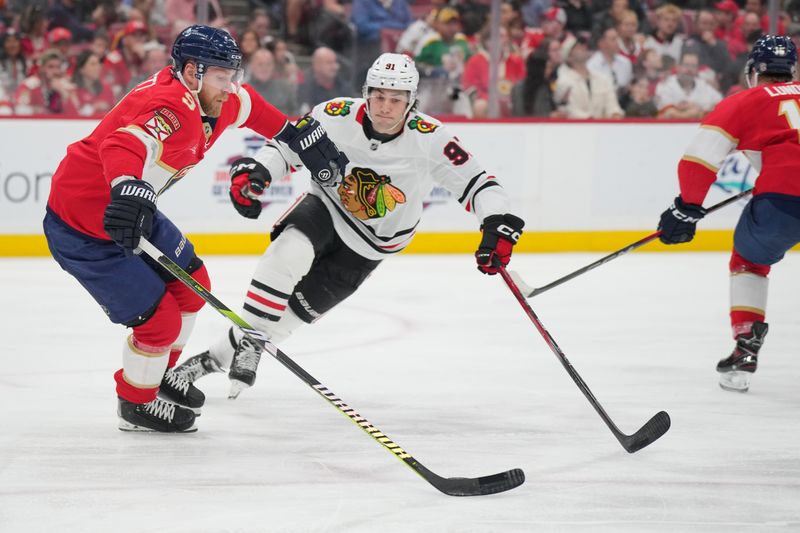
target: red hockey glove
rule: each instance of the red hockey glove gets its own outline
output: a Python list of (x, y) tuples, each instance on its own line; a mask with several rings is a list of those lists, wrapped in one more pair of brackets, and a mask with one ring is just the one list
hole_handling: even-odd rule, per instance
[(521, 236), (524, 222), (521, 218), (511, 214), (493, 215), (486, 217), (481, 227), (483, 235), (480, 245), (475, 255), (478, 266), (478, 270), (485, 274), (493, 275), (497, 273), (500, 266), (506, 267), (510, 260), (512, 249)]
[(269, 171), (260, 163), (252, 158), (240, 158), (233, 162), (230, 170), (231, 184), (229, 193), (234, 207), (241, 215), (247, 218), (256, 219), (260, 214), (262, 207), (259, 197), (271, 183), (271, 177)]

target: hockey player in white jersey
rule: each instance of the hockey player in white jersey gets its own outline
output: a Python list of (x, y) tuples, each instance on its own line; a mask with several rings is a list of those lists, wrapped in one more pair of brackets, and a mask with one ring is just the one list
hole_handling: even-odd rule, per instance
[[(363, 99), (341, 98), (318, 104), (309, 114), (319, 121), (336, 144), (352, 162), (341, 183), (311, 184), (311, 189), (273, 226), (270, 245), (259, 262), (244, 301), (242, 318), (268, 335), (273, 343), (280, 343), (302, 324), (314, 322), (356, 290), (382, 260), (401, 251), (412, 241), (423, 210), (423, 200), (436, 183), (451, 191), (463, 207), (481, 221), (482, 239), (475, 256), (481, 273), (496, 274), (499, 266), (508, 264), (513, 247), (522, 232), (524, 221), (509, 212), (509, 197), (495, 177), (487, 173), (456, 137), (434, 118), (414, 110), (419, 76), (413, 61), (405, 55), (387, 53), (380, 56), (369, 69), (363, 89)], [(231, 167), (231, 197), (234, 206), (244, 217), (257, 218), (262, 206), (258, 198), (274, 177), (282, 177), (301, 164), (295, 153), (279, 142), (270, 141), (252, 158), (239, 159)], [(208, 373), (230, 368), (231, 398), (253, 383), (261, 352), (234, 327), (212, 347), (182, 363), (175, 371), (191, 382)]]

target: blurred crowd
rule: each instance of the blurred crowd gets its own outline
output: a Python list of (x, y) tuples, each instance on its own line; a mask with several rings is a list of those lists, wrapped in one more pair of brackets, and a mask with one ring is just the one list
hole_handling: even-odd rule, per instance
[[(769, 28), (765, 0), (691, 0), (668, 3), (655, 0), (505, 0), (500, 9), (500, 60), (497, 88), (501, 117), (603, 118), (641, 117), (694, 119), (702, 117), (724, 96), (743, 89), (743, 67), (752, 43)], [(321, 101), (337, 96), (359, 96), (366, 69), (382, 51), (397, 51), (414, 57), (420, 70), (419, 109), (437, 115), (487, 116), (489, 95), (490, 1), (482, 0), (208, 0), (209, 24), (228, 29), (240, 44), (244, 57), (245, 81), (286, 114), (300, 115)], [(168, 64), (169, 49), (178, 32), (198, 19), (196, 0), (0, 0), (0, 115), (102, 116), (129, 90)], [(789, 35), (800, 44), (800, 0), (782, 1), (776, 33)]]

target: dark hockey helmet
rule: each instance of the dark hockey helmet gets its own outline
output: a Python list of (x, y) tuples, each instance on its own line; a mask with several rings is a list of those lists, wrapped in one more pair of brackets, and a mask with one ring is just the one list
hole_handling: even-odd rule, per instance
[(186, 63), (193, 62), (197, 65), (197, 78), (201, 79), (207, 68), (211, 66), (215, 66), (233, 70), (237, 72), (239, 78), (241, 74), (242, 54), (237, 43), (226, 30), (203, 25), (193, 25), (183, 30), (176, 39), (172, 47), (171, 56), (177, 73), (181, 73)]
[(797, 48), (792, 40), (788, 36), (772, 35), (766, 35), (759, 38), (753, 46), (745, 66), (745, 74), (748, 81), (754, 85), (758, 75), (769, 74), (795, 76), (798, 55)]

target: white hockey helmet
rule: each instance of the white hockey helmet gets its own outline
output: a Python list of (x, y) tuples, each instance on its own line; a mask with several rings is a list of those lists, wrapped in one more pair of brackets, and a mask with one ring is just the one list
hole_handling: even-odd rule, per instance
[(368, 100), (369, 88), (383, 88), (409, 92), (409, 102), (406, 114), (416, 101), (419, 78), (419, 74), (412, 58), (402, 54), (392, 53), (383, 53), (377, 58), (369, 69), (362, 90), (363, 99)]

